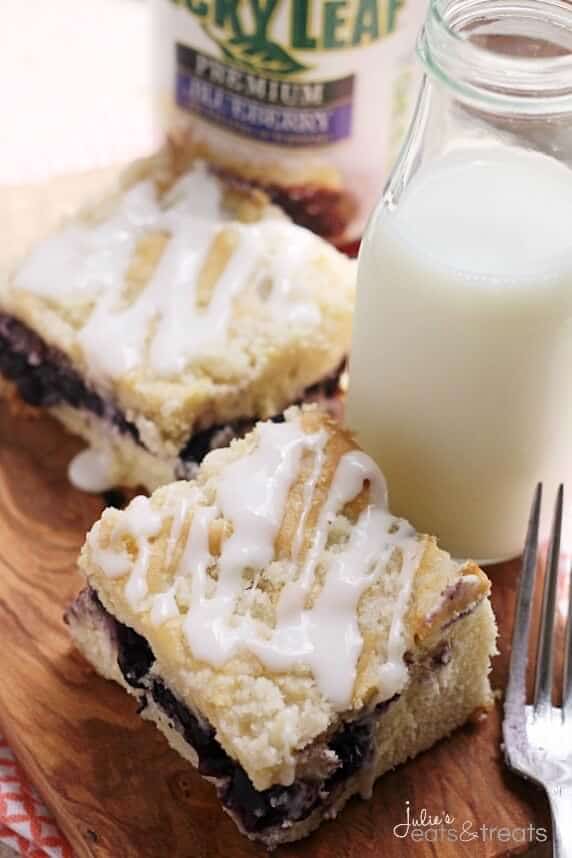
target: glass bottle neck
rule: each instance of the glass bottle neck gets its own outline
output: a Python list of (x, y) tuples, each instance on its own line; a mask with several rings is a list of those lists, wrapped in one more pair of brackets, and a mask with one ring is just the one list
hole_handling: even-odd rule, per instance
[(428, 75), (449, 89), (454, 97), (478, 109), (501, 114), (538, 115), (572, 114), (572, 4), (566, 0), (444, 0), (431, 0), (428, 16), (419, 40), (418, 50)]

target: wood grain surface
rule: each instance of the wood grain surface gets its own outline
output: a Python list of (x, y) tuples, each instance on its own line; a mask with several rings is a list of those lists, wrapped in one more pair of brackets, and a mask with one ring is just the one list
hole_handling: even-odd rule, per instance
[[(80, 857), (133, 858), (247, 858), (264, 855), (264, 850), (241, 836), (217, 803), (213, 788), (177, 756), (153, 727), (136, 716), (134, 703), (120, 688), (97, 677), (71, 645), (61, 616), (65, 605), (81, 585), (74, 563), (87, 529), (102, 511), (101, 499), (76, 492), (66, 481), (66, 465), (79, 445), (50, 420), (15, 418), (0, 407), (0, 726)], [(500, 745), (500, 712), (499, 707), (483, 724), (465, 728), (420, 757), (381, 779), (369, 803), (354, 798), (336, 821), (328, 823), (308, 839), (278, 852), (285, 858), (316, 856), (320, 858), (395, 858), (406, 854), (415, 858), (464, 856), (490, 858), (529, 851), (518, 830), (510, 842), (502, 842), (493, 834), (459, 842), (413, 842), (394, 837), (393, 827), (404, 820), (405, 804), (454, 817), (451, 828), (475, 832), (481, 826), (523, 829), (531, 824), (549, 829), (547, 807), (541, 793), (508, 774), (503, 766)], [(495, 662), (493, 686), (504, 688), (517, 563), (490, 569), (494, 585), (494, 605), (501, 628), (500, 655)]]

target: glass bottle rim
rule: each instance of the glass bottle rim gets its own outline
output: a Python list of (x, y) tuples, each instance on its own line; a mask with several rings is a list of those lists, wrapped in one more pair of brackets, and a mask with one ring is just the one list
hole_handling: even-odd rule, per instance
[[(418, 53), (428, 74), (455, 92), (456, 96), (478, 108), (527, 115), (572, 113), (572, 4), (567, 0), (430, 0), (429, 11), (418, 41)], [(467, 37), (477, 35), (536, 36), (541, 30), (546, 33), (546, 42), (561, 51), (561, 55), (545, 56), (527, 56), (496, 51)]]

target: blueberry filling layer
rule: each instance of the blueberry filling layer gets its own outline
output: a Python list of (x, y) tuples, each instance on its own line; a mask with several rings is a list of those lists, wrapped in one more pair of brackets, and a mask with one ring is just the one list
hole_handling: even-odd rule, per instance
[(256, 180), (248, 180), (228, 168), (212, 167), (211, 171), (231, 187), (251, 189), (258, 188), (265, 192), (273, 203), (282, 209), (297, 224), (305, 227), (325, 238), (334, 241), (342, 236), (356, 211), (356, 197), (345, 189), (327, 187), (310, 182), (303, 184), (288, 186)]
[(15, 385), (21, 400), (34, 407), (51, 407), (64, 404), (90, 412), (108, 421), (121, 432), (130, 435), (138, 442), (138, 430), (121, 412), (115, 405), (91, 389), (72, 366), (67, 356), (58, 349), (47, 345), (36, 333), (13, 317), (0, 313), (0, 373)]
[[(0, 313), (0, 374), (14, 384), (21, 399), (33, 407), (50, 407), (66, 405), (89, 412), (107, 421), (121, 433), (131, 436), (136, 443), (143, 447), (137, 428), (111, 400), (102, 397), (88, 386), (63, 352), (47, 344), (31, 329), (10, 315)], [(223, 425), (217, 425), (195, 433), (180, 451), (176, 477), (185, 479), (194, 476), (193, 467), (199, 464), (210, 450), (229, 444), (232, 439), (242, 437), (253, 428), (258, 418), (235, 420)], [(331, 411), (335, 411), (339, 404), (339, 379), (344, 367), (343, 363), (336, 372), (306, 389), (297, 402), (319, 402)], [(280, 414), (274, 420), (282, 419)]]
[[(190, 463), (199, 464), (202, 460), (211, 450), (226, 446), (234, 439), (242, 437), (252, 430), (258, 418), (249, 418), (229, 422), (223, 425), (217, 425), (194, 434), (180, 452), (179, 457), (181, 464), (178, 469), (178, 477), (183, 478), (193, 475), (187, 473), (186, 465)], [(305, 389), (302, 396), (293, 404), (299, 405), (303, 402), (319, 404), (335, 417), (339, 417), (342, 403), (340, 395), (340, 377), (346, 367), (344, 360), (336, 371), (319, 382)], [(281, 422), (285, 419), (281, 413), (271, 418), (274, 422)]]
[(245, 829), (251, 832), (260, 831), (305, 819), (319, 807), (323, 809), (331, 805), (343, 784), (363, 767), (370, 763), (373, 755), (374, 729), (377, 719), (375, 713), (369, 713), (360, 719), (345, 723), (328, 739), (327, 750), (335, 752), (338, 763), (333, 773), (324, 778), (299, 778), (290, 786), (275, 786), (263, 791), (255, 790), (243, 769), (236, 765), (228, 782), (218, 792), (224, 806), (238, 815)]
[[(325, 742), (324, 750), (335, 753), (336, 761), (327, 777), (301, 777), (289, 786), (276, 786), (260, 791), (255, 789), (243, 768), (228, 756), (216, 739), (214, 730), (208, 722), (198, 719), (159, 678), (150, 673), (155, 660), (149, 645), (143, 637), (120, 623), (108, 613), (92, 589), (90, 593), (90, 610), (95, 609), (102, 614), (117, 646), (117, 663), (127, 683), (143, 692), (141, 709), (145, 708), (150, 697), (167, 716), (170, 722), (197, 754), (199, 773), (216, 781), (217, 792), (223, 805), (237, 817), (245, 830), (250, 833), (260, 833), (305, 819), (317, 808), (325, 809), (332, 804), (336, 796), (347, 780), (371, 762), (376, 722), (392, 701), (386, 701), (356, 720), (343, 723)], [(76, 602), (85, 597), (85, 590)]]
[[(126, 682), (134, 688), (141, 689), (145, 687), (144, 680), (149, 672), (155, 660), (152, 652), (145, 639), (129, 627), (120, 623), (108, 614), (108, 618), (114, 624), (114, 631), (117, 643), (117, 662), (120, 670)], [(93, 590), (93, 597), (97, 600), (99, 609), (104, 612), (103, 606)]]

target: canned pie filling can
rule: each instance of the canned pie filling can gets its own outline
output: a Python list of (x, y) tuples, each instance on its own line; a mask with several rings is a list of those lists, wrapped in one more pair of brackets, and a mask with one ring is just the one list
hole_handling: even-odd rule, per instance
[(415, 38), (425, 15), (426, 0), (153, 0), (154, 94), (156, 117), (161, 129), (179, 144), (204, 154), (214, 170), (239, 183), (261, 188), (297, 222), (340, 245), (360, 237), (369, 213), (379, 195), (408, 124), (418, 82), (414, 61)]

